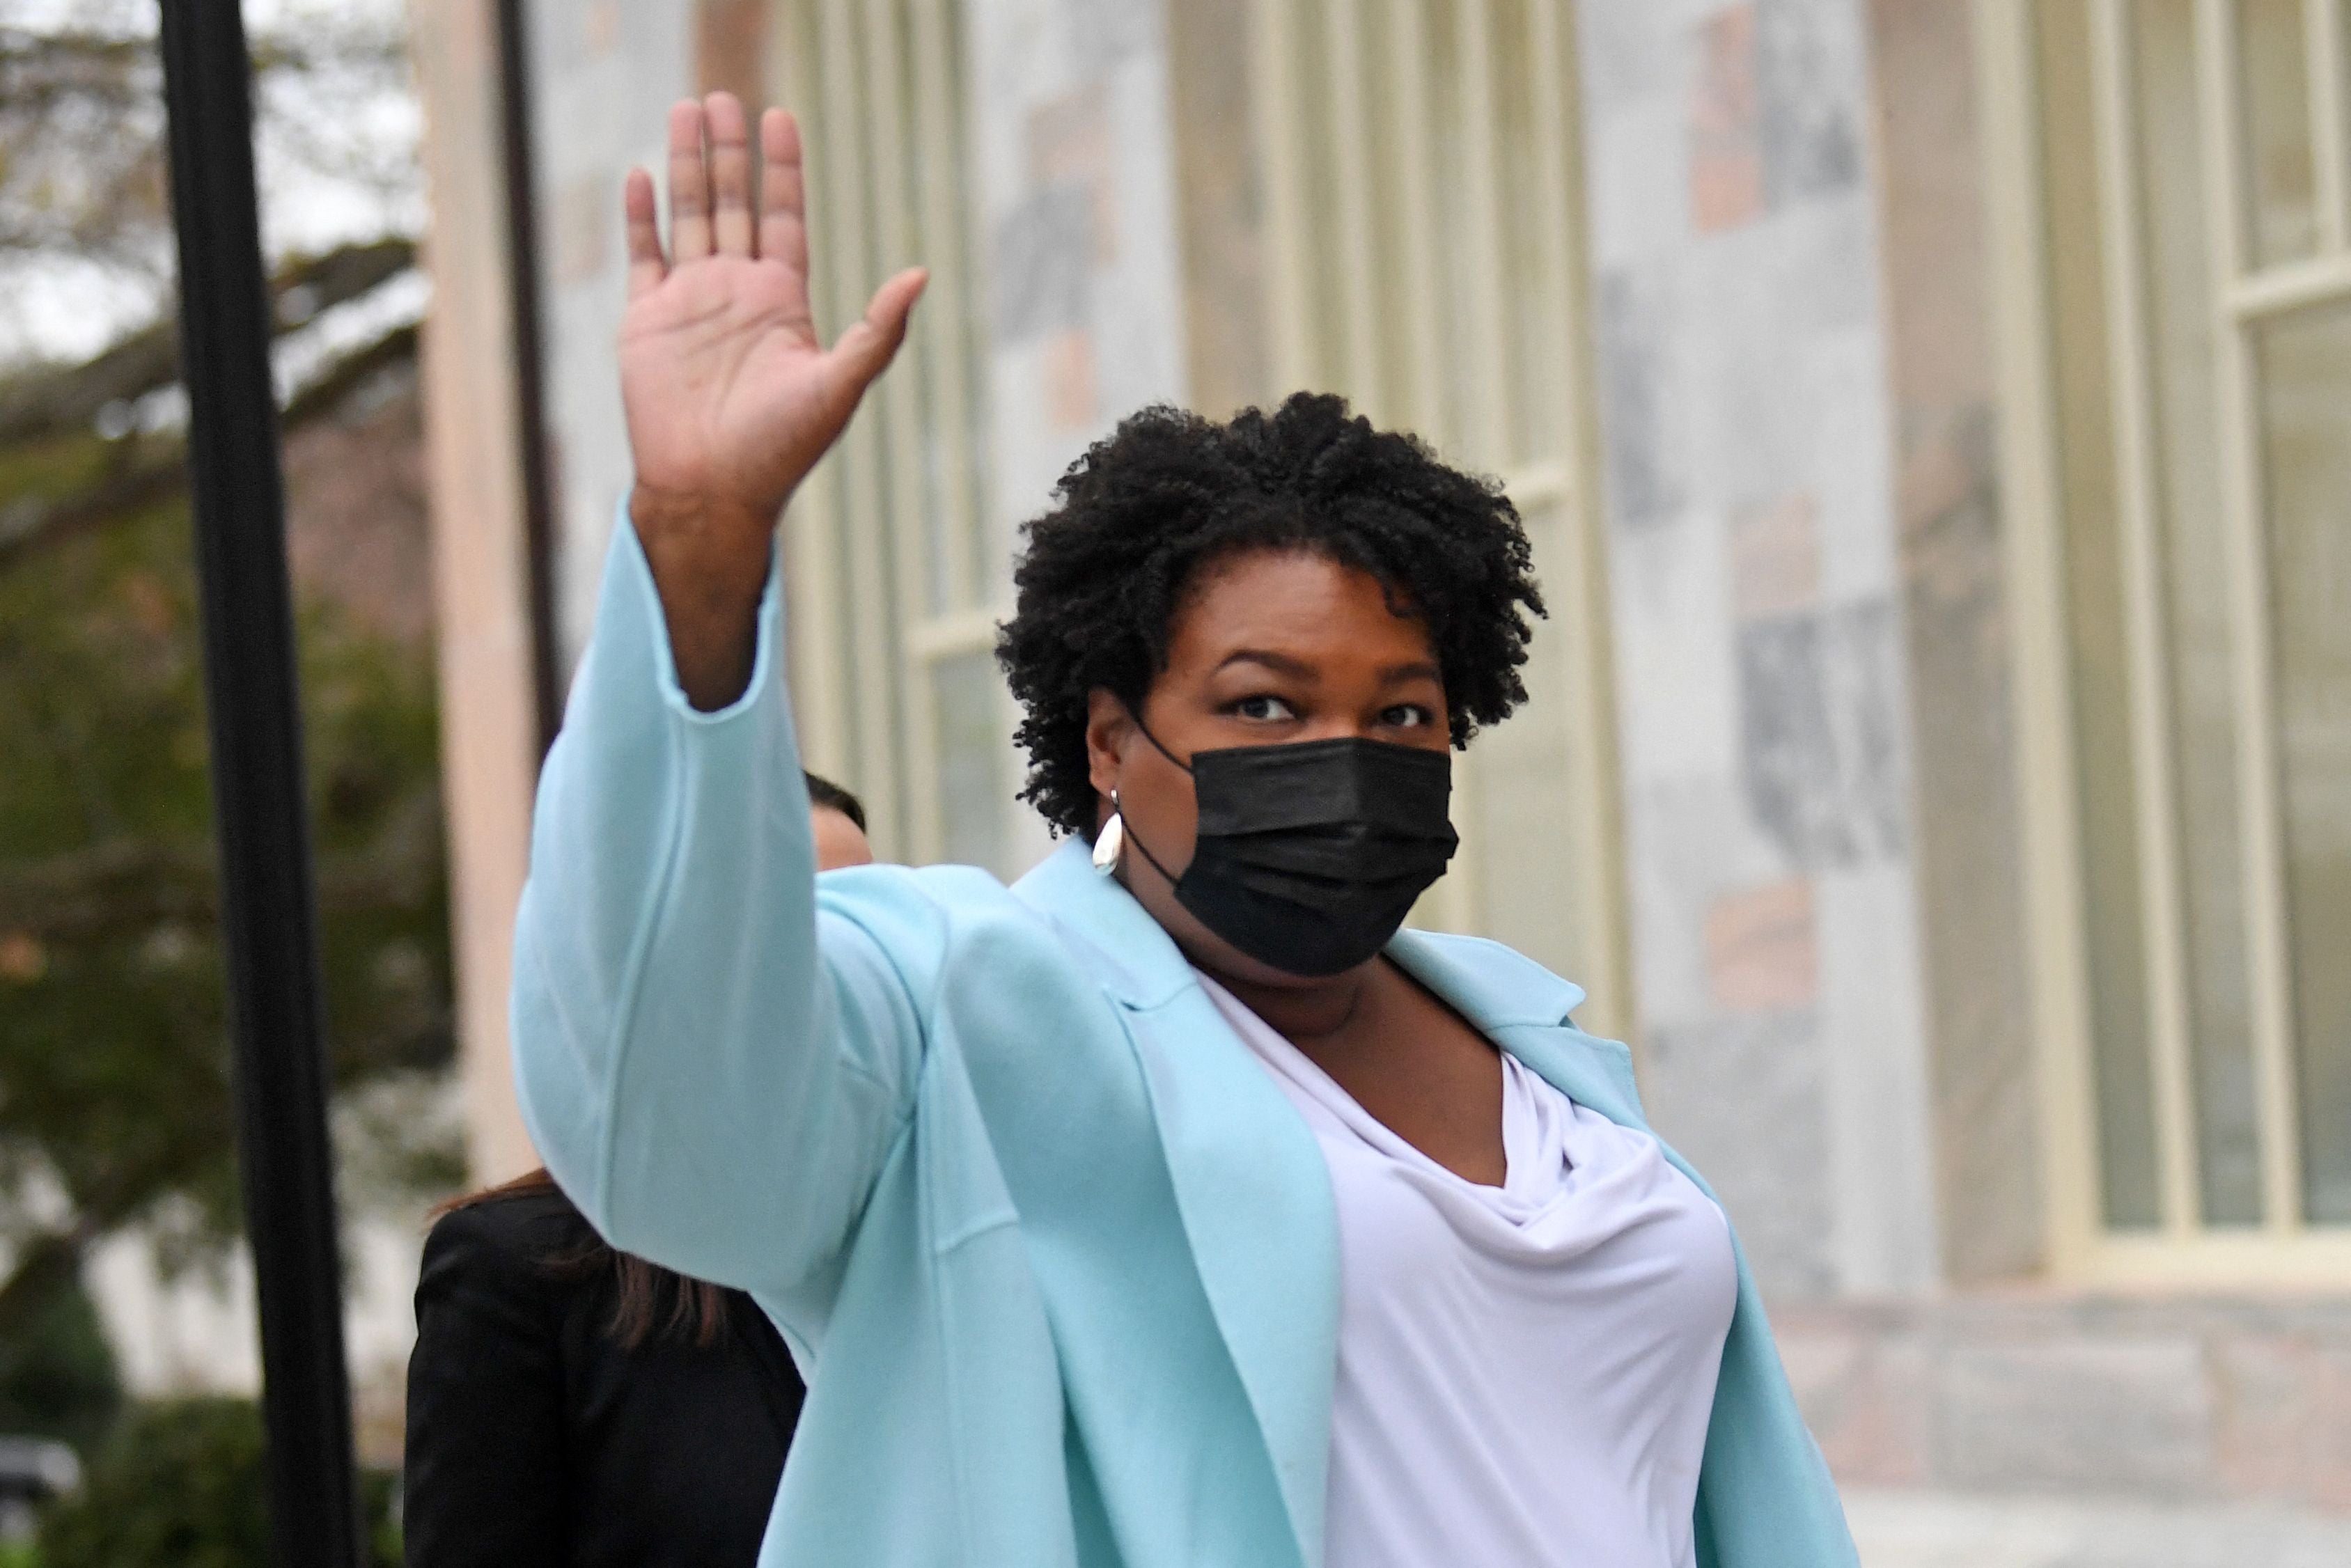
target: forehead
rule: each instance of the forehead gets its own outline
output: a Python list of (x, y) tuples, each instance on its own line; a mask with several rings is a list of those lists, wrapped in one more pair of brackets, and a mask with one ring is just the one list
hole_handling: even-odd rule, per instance
[(1240, 551), (1206, 563), (1178, 601), (1169, 629), (1169, 667), (1215, 664), (1237, 649), (1274, 652), (1325, 663), (1337, 659), (1388, 664), (1432, 658), (1427, 626), (1404, 603), (1393, 604), (1380, 581), (1369, 573), (1306, 548)]

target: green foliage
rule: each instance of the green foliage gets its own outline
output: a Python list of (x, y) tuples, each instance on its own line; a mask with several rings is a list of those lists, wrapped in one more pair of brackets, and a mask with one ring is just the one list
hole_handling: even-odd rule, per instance
[[(248, 1400), (210, 1396), (138, 1406), (92, 1462), (79, 1492), (52, 1508), (43, 1521), (37, 1542), (40, 1568), (263, 1568), (270, 1562), (263, 1430), (257, 1406)], [(390, 1477), (373, 1474), (362, 1479), (370, 1561), (379, 1568), (398, 1568), (400, 1549)]]
[[(89, 1240), (133, 1221), (152, 1225), (187, 1260), (207, 1254), (235, 1233), (238, 1218), (197, 612), (186, 504), (176, 497), (0, 570), (0, 1235), (77, 1255)], [(340, 1096), (442, 1069), (453, 1054), (431, 651), (355, 627), (328, 606), (312, 606), (300, 618), (306, 734), (319, 872), (321, 955), (335, 1083)], [(375, 1130), (413, 1145), (370, 1161), (430, 1184), (453, 1181), (456, 1156), (442, 1132), (377, 1120)], [(77, 465), (55, 445), (35, 455), (0, 449), (0, 506)], [(45, 1295), (70, 1269), (37, 1282), (24, 1267), (0, 1292), (0, 1340), (32, 1309), (16, 1287)]]
[(23, 1332), (0, 1339), (0, 1432), (55, 1437), (89, 1453), (120, 1411), (123, 1395), (114, 1357), (89, 1295), (78, 1280), (47, 1294)]

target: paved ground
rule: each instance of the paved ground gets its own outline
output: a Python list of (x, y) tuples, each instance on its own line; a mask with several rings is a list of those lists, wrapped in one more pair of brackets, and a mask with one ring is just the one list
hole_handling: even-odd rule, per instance
[(1845, 1502), (1864, 1568), (2351, 1568), (2351, 1520), (2236, 1506), (2172, 1507), (2150, 1503), (1955, 1496), (1950, 1494), (1846, 1490)]

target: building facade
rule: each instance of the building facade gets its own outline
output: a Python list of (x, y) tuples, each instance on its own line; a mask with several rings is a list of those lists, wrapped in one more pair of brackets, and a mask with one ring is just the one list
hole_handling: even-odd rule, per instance
[[(989, 654), (1019, 528), (1084, 446), (1151, 402), (1221, 413), (1300, 388), (1331, 390), (1506, 485), (1526, 518), (1552, 609), (1533, 648), (1528, 706), (1460, 761), (1461, 857), (1417, 917), (1506, 939), (1588, 988), (1587, 1027), (1631, 1040), (1653, 1119), (1719, 1186), (1772, 1302), (1792, 1370), (1840, 1474), (1882, 1484), (2254, 1496), (2351, 1511), (2351, 7), (2335, 0), (538, 0), (525, 7), (551, 494), (554, 643), (575, 656), (628, 471), (611, 349), (623, 298), (617, 193), (632, 162), (658, 169), (665, 103), (707, 86), (793, 107), (807, 131), (819, 319), (837, 329), (888, 271), (919, 260), (935, 274), (905, 353), (786, 518), (794, 690), (810, 763), (865, 797), (885, 856), (1021, 870), (1048, 846), (1016, 791), (1011, 711)], [(519, 1159), (496, 1019), (528, 772), (500, 725), (528, 682), (527, 635), (468, 639), (451, 676), (452, 755), (504, 758), (451, 787), (470, 974), (466, 1007), (485, 1175)], [(518, 617), (516, 473), (474, 450), (511, 412), (510, 337), (446, 328), (428, 382), (443, 531), (474, 621)], [(426, 78), (436, 177), (437, 309), (489, 322), (510, 294), (495, 203), (453, 128), (483, 123), (483, 71)], [(413, 0), (421, 36), (483, 35), (472, 0)]]

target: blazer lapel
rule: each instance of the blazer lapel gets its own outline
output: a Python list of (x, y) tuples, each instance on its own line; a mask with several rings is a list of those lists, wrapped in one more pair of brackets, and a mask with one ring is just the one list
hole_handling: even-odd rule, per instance
[(1304, 1563), (1321, 1563), (1339, 1294), (1338, 1233), (1326, 1166), (1306, 1124), (1219, 1014), (1172, 940), (1121, 885), (1092, 870), (1083, 843), (1072, 841), (1021, 880), (1014, 891), (1057, 925), (1073, 952), (1093, 967), (1126, 1019), (1196, 1271), (1263, 1437)]
[(1570, 1015), (1585, 992), (1508, 949), (1482, 940), (1405, 930), (1389, 944), (1387, 955), (1481, 1032), (1573, 1101), (1617, 1123), (1647, 1130), (1633, 1079), (1629, 1051), (1621, 1044), (1587, 1036), (1573, 1026)]

